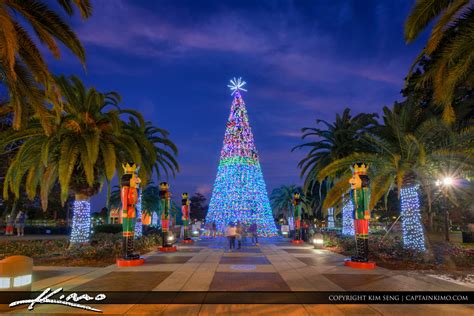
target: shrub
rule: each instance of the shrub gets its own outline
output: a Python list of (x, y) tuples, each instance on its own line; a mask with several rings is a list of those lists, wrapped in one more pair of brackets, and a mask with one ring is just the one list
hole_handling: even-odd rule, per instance
[(62, 235), (67, 235), (70, 233), (71, 229), (70, 227), (66, 227), (56, 226), (55, 227), (49, 226), (25, 226), (25, 233), (28, 234), (41, 234)]
[[(15, 241), (0, 241), (0, 255), (8, 256), (15, 255), (23, 255), (35, 258), (41, 258), (43, 259), (61, 257), (65, 259), (106, 260), (112, 260), (122, 255), (122, 237), (120, 233), (117, 234), (95, 233), (92, 238), (90, 244), (78, 244), (69, 246), (67, 240), (41, 240), (23, 241), (19, 240)], [(135, 251), (141, 253), (150, 251), (155, 247), (160, 244), (161, 238), (157, 235), (148, 235), (135, 240)]]
[(94, 233), (107, 233), (114, 234), (122, 232), (122, 228), (123, 229), (121, 224), (105, 224), (101, 225), (98, 225), (94, 227)]
[(63, 251), (67, 246), (67, 240), (23, 240), (13, 241), (1, 241), (0, 244), (1, 253), (7, 256), (18, 255), (22, 255), (31, 257), (35, 257), (56, 254)]
[[(370, 259), (378, 262), (387, 264), (392, 267), (408, 268), (406, 267), (427, 269), (442, 268), (454, 268), (458, 269), (471, 268), (474, 266), (474, 249), (470, 249), (444, 242), (440, 243), (432, 243), (426, 252), (421, 252), (404, 249), (402, 239), (399, 235), (379, 235), (369, 234), (369, 253)], [(326, 232), (324, 235), (325, 246), (335, 248), (335, 251), (340, 252), (346, 255), (353, 255), (356, 251), (356, 247), (354, 237), (343, 237), (331, 232)]]

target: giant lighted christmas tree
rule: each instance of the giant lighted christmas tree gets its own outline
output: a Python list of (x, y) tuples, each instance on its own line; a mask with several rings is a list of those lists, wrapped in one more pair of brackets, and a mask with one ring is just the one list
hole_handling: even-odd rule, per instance
[(231, 222), (235, 224), (239, 221), (244, 224), (249, 225), (253, 223), (257, 223), (258, 235), (263, 236), (272, 236), (277, 234), (259, 160), (245, 105), (240, 92), (247, 91), (243, 87), (246, 82), (234, 78), (229, 86), (232, 91), (233, 100), (224, 138), (223, 147), (221, 151), (220, 161), (206, 220), (208, 222), (215, 222), (219, 231), (223, 232), (226, 226)]

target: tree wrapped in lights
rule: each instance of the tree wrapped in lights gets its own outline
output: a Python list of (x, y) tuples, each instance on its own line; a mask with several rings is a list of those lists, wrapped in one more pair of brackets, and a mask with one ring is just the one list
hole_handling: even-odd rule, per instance
[(87, 200), (75, 200), (73, 206), (73, 216), (71, 233), (70, 240), (71, 243), (88, 243), (91, 233), (91, 208), (90, 201), (86, 199)]
[(328, 229), (333, 229), (335, 228), (334, 213), (334, 208), (328, 208)]
[(354, 223), (353, 218), (354, 206), (352, 200), (349, 195), (345, 194), (342, 199), (343, 200), (342, 213), (342, 235), (345, 236), (354, 236)]
[(245, 224), (257, 223), (258, 235), (265, 236), (272, 236), (277, 234), (258, 156), (245, 105), (241, 95), (240, 91), (246, 91), (243, 87), (246, 82), (234, 78), (229, 86), (234, 96), (224, 138), (223, 147), (221, 151), (220, 161), (206, 220), (208, 222), (215, 222), (219, 231), (223, 232), (225, 226), (230, 222), (235, 222), (239, 221)]
[(404, 186), (400, 191), (400, 192), (402, 223), (403, 239), (404, 248), (420, 251), (426, 251), (425, 245), (423, 227), (421, 220), (419, 196), (418, 195), (418, 185)]
[(159, 217), (157, 213), (155, 212), (152, 213), (151, 226), (156, 227), (158, 226), (158, 217)]
[(138, 200), (136, 206), (136, 220), (135, 224), (134, 237), (137, 238), (141, 237), (143, 232), (142, 213), (142, 190), (140, 189), (138, 189)]

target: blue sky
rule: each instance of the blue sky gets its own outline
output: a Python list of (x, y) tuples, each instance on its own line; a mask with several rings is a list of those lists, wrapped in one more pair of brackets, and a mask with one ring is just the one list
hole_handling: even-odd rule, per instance
[[(403, 23), (414, 1), (229, 1), (141, 1), (95, 0), (93, 17), (86, 21), (74, 20), (73, 26), (85, 46), (87, 55), (87, 72), (83, 70), (79, 62), (66, 53), (59, 62), (51, 62), (54, 73), (77, 74), (89, 85), (93, 85), (102, 91), (118, 91), (123, 97), (123, 107), (137, 109), (143, 113), (146, 119), (170, 131), (170, 137), (178, 146), (181, 171), (175, 179), (169, 179), (175, 198), (183, 192), (201, 192), (209, 197), (215, 177), (227, 119), (232, 99), (227, 86), (229, 78), (242, 76), (247, 83), (248, 92), (244, 95), (268, 191), (278, 186), (301, 183), (297, 162), (305, 155), (302, 151), (291, 153), (291, 148), (300, 143), (300, 128), (314, 125), (316, 119), (331, 120), (346, 107), (350, 107), (354, 115), (361, 112), (380, 112), (383, 106), (401, 99), (400, 92), (408, 68), (422, 47), (423, 39), (407, 46), (403, 39)], [(101, 208), (104, 200), (103, 194), (93, 199), (93, 208)]]

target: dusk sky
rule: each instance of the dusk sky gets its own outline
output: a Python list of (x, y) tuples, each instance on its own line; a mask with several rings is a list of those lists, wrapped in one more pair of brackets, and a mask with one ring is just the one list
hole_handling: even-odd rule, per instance
[[(408, 68), (422, 47), (425, 40), (421, 39), (408, 46), (403, 41), (403, 23), (415, 0), (399, 1), (190, 1), (143, 1), (95, 0), (93, 16), (87, 21), (74, 20), (73, 26), (86, 48), (87, 68), (86, 73), (76, 59), (66, 54), (60, 61), (50, 61), (55, 74), (78, 74), (86, 83), (103, 91), (118, 91), (123, 97), (122, 107), (139, 110), (147, 119), (170, 132), (170, 137), (178, 146), (181, 171), (175, 179), (170, 179), (171, 191), (176, 199), (183, 191), (193, 193), (198, 191), (210, 198), (232, 98), (227, 87), (229, 79), (241, 76), (247, 83), (248, 92), (243, 94), (259, 154), (268, 192), (281, 185), (301, 184), (297, 163), (306, 153), (302, 151), (291, 153), (291, 148), (301, 142), (301, 127), (315, 126), (315, 119), (331, 120), (346, 107), (350, 107), (354, 115), (361, 112), (380, 112), (382, 107), (401, 99), (400, 92)], [(94, 211), (103, 206), (105, 191), (92, 200)]]

